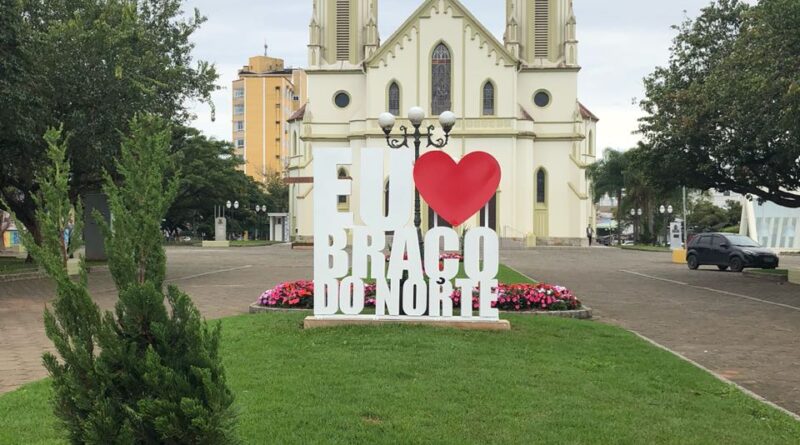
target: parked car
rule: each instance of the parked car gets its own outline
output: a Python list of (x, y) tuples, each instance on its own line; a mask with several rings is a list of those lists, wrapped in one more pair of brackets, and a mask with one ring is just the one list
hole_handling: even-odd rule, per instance
[(724, 271), (729, 269), (734, 272), (740, 272), (746, 268), (776, 269), (779, 265), (779, 257), (771, 251), (764, 248), (747, 236), (718, 233), (698, 234), (689, 243), (686, 260), (690, 269), (695, 270), (704, 265), (717, 266), (720, 270)]

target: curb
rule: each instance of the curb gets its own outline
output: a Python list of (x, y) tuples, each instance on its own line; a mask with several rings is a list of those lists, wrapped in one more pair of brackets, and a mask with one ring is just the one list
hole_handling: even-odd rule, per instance
[(761, 273), (754, 271), (749, 271), (745, 270), (743, 273), (744, 276), (761, 280), (770, 282), (779, 283), (788, 283), (789, 279), (788, 275), (771, 274), (765, 273)]
[(282, 308), (277, 308), (261, 306), (256, 303), (254, 303), (249, 306), (249, 314), (264, 313), (291, 313), (308, 312), (312, 312), (312, 309), (304, 309)]
[(704, 371), (720, 381), (735, 387), (746, 395), (775, 409), (787, 415), (796, 420), (800, 421), (800, 415), (789, 410), (761, 396), (739, 384), (715, 372), (678, 352), (671, 349), (653, 340), (634, 330), (628, 330), (633, 334), (648, 343), (675, 356), (680, 359)]
[(583, 307), (582, 309), (566, 311), (530, 311), (522, 312), (500, 311), (501, 314), (511, 314), (525, 316), (544, 316), (560, 318), (566, 318), (582, 320), (592, 319), (593, 315), (593, 310), (588, 307)]
[(0, 275), (0, 283), (6, 283), (19, 281), (32, 280), (46, 278), (46, 274), (41, 271), (35, 271), (33, 272), (29, 272), (13, 274)]

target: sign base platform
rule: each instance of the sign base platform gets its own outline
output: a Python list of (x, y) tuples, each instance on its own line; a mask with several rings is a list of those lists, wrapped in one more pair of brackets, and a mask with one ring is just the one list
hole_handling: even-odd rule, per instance
[(477, 318), (473, 319), (453, 318), (407, 317), (388, 317), (362, 316), (311, 316), (304, 319), (304, 329), (327, 328), (345, 326), (373, 326), (389, 324), (408, 325), (418, 325), (444, 327), (466, 330), (507, 331), (511, 329), (511, 323), (507, 320), (488, 320)]

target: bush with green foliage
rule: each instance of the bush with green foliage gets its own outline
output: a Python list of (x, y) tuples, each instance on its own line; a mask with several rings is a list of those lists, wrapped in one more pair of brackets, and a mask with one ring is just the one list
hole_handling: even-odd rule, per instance
[(219, 354), (220, 328), (206, 323), (186, 294), (171, 286), (164, 292), (165, 254), (161, 245), (160, 223), (174, 196), (176, 180), (165, 175), (172, 162), (168, 154), (170, 127), (160, 118), (145, 116), (132, 119), (132, 136), (123, 140), (118, 167), (123, 182), (118, 186), (108, 175), (105, 189), (114, 218), (113, 228), (103, 224), (111, 271), (119, 291), (119, 298), (114, 311), (103, 316), (88, 294), (86, 268), (82, 260), (81, 279), (74, 283), (66, 274), (62, 252), (63, 229), (60, 222), (66, 213), (69, 171), (65, 158), (65, 144), (50, 143), (58, 140), (58, 132), (48, 133), (52, 166), (40, 175), (41, 191), (37, 218), (42, 222), (44, 243), (37, 247), (30, 235), (25, 241), (34, 257), (57, 282), (57, 294), (52, 311), (46, 311), (45, 322), (48, 337), (53, 341), (60, 360), (53, 354), (45, 354), (45, 364), (53, 379), (55, 413), (61, 420), (72, 443), (111, 444), (167, 443), (180, 444), (218, 444), (235, 443), (233, 402)]

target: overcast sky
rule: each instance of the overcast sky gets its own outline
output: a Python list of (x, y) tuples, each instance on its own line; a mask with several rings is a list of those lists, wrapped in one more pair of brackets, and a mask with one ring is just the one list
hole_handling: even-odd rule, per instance
[[(693, 17), (711, 0), (573, 0), (578, 23), (579, 63), (583, 68), (579, 76), (579, 99), (600, 118), (597, 146), (626, 149), (638, 142), (638, 136), (633, 134), (640, 113), (637, 99), (643, 96), (642, 78), (667, 61), (668, 50), (675, 33), (671, 26), (680, 23), (687, 15)], [(216, 121), (212, 122), (210, 109), (206, 104), (193, 107), (198, 118), (193, 124), (210, 136), (227, 140), (231, 138), (231, 111), (230, 84), (250, 56), (262, 54), (264, 42), (268, 43), (270, 56), (283, 58), (288, 65), (304, 67), (307, 61), (308, 26), (313, 0), (186, 0), (186, 11), (196, 8), (209, 19), (194, 36), (196, 58), (215, 63), (220, 74), (219, 85), (224, 88), (214, 95)], [(379, 25), (382, 39), (387, 39), (419, 5), (423, 0), (380, 0)], [(501, 42), (504, 29), (505, 0), (461, 0), (466, 6)]]

